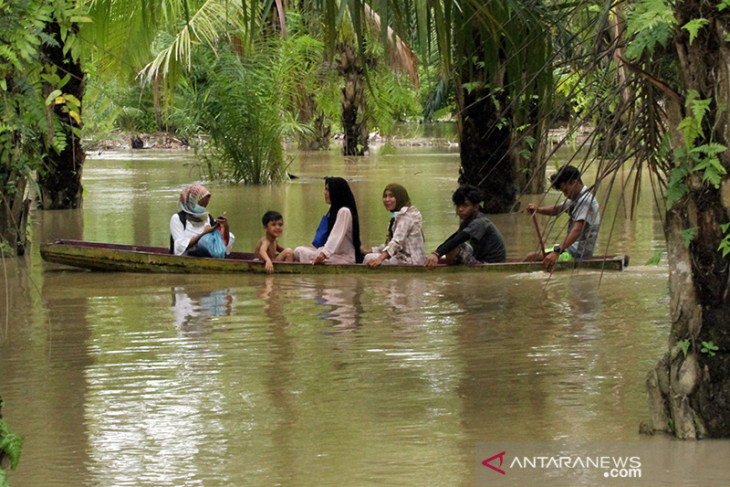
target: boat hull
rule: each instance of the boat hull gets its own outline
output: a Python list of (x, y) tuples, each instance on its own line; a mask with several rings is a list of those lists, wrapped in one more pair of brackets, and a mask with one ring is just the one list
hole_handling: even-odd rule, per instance
[[(199, 274), (242, 273), (266, 273), (264, 263), (253, 258), (253, 254), (245, 253), (233, 253), (224, 259), (207, 258), (171, 255), (166, 248), (101, 243), (72, 240), (57, 240), (51, 243), (41, 245), (41, 256), (45, 261), (94, 271), (117, 272)], [(476, 265), (439, 265), (432, 272), (422, 266), (403, 265), (370, 267), (361, 264), (345, 265), (314, 265), (303, 263), (275, 263), (275, 274), (342, 274), (384, 272), (394, 273), (457, 272), (531, 272), (544, 270), (541, 262), (508, 261), (503, 263)], [(622, 271), (628, 264), (628, 257), (623, 255), (602, 257), (578, 262), (559, 262), (553, 270), (580, 269), (595, 269), (607, 271)]]

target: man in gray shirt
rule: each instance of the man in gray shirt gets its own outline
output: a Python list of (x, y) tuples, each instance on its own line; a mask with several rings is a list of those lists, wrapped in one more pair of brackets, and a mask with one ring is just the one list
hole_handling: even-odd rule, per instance
[(565, 165), (550, 177), (552, 187), (561, 191), (567, 199), (561, 203), (546, 207), (539, 207), (533, 203), (528, 204), (526, 211), (531, 214), (541, 214), (555, 216), (567, 211), (570, 217), (567, 235), (561, 243), (553, 246), (544, 257), (542, 252), (529, 253), (525, 260), (543, 260), (546, 269), (550, 270), (558, 260), (580, 260), (592, 258), (597, 239), (600, 222), (600, 218), (598, 202), (587, 186), (582, 182), (579, 170), (571, 165)]

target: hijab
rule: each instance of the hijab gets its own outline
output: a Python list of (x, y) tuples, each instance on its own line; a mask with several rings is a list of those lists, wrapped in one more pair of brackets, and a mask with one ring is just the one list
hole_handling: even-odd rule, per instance
[(211, 194), (203, 185), (189, 185), (181, 192), (179, 200), (179, 205), (182, 211), (186, 213), (189, 220), (198, 222), (206, 220), (208, 215), (208, 211), (205, 207), (200, 205), (200, 201)]
[(386, 186), (383, 193), (383, 197), (385, 195), (385, 191), (390, 191), (395, 196), (396, 200), (396, 205), (395, 212), (401, 211), (402, 207), (411, 205), (410, 199), (406, 189), (402, 186), (396, 183), (391, 183)]
[(386, 243), (390, 241), (393, 237), (393, 229), (395, 221), (395, 218), (403, 207), (407, 207), (411, 205), (410, 199), (406, 189), (402, 186), (396, 183), (391, 183), (384, 188), (383, 195), (385, 197), (385, 192), (390, 191), (395, 196), (396, 202), (395, 210), (391, 214), (391, 218), (389, 223), (388, 232)]
[(352, 217), (352, 236), (353, 244), (355, 248), (356, 262), (361, 263), (364, 257), (360, 250), (361, 243), (360, 238), (358, 213), (354, 196), (346, 180), (338, 177), (328, 177), (324, 179), (329, 190), (330, 200), (330, 206), (327, 233), (328, 237), (336, 221), (338, 212), (342, 207), (346, 207), (350, 210)]

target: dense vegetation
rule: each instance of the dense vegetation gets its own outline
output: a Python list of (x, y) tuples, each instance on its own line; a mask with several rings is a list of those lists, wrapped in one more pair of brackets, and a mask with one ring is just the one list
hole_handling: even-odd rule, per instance
[(16, 434), (11, 431), (7, 422), (2, 416), (3, 401), (0, 397), (0, 487), (5, 487), (9, 486), (6, 468), (15, 469), (18, 463), (21, 453), (23, 440), (22, 436)]

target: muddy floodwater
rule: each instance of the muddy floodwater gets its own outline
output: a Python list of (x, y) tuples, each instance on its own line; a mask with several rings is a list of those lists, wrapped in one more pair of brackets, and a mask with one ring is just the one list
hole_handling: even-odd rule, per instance
[[(5, 402), (3, 413), (13, 430), (26, 436), (20, 465), (10, 476), (12, 486), (203, 486), (314, 485), (467, 486), (475, 483), (475, 449), (478, 442), (649, 441), (638, 434), (639, 421), (649, 418), (643, 378), (664, 351), (669, 331), (667, 263), (646, 264), (664, 245), (661, 223), (646, 182), (636, 217), (630, 221), (623, 197), (598, 193), (604, 219), (599, 240), (600, 253), (628, 253), (631, 266), (624, 272), (597, 272), (393, 275), (379, 274), (323, 276), (255, 275), (180, 276), (84, 272), (42, 262), (36, 244), (56, 238), (78, 238), (92, 241), (168, 246), (170, 216), (176, 211), (179, 192), (188, 183), (202, 181), (192, 152), (123, 151), (89, 154), (84, 170), (84, 210), (33, 212), (31, 222), (32, 250), (26, 258), (1, 262), (0, 393)], [(325, 207), (322, 176), (343, 176), (349, 180), (359, 206), (362, 242), (374, 246), (384, 239), (389, 217), (382, 205), (382, 187), (391, 182), (402, 183), (423, 215), (427, 250), (432, 250), (459, 225), (450, 198), (458, 176), (458, 150), (443, 146), (379, 149), (362, 159), (343, 159), (336, 150), (324, 153), (292, 153), (291, 173), (299, 177), (284, 184), (258, 187), (205, 182), (213, 195), (209, 208), (214, 214), (226, 212), (236, 239), (235, 250), (250, 252), (262, 234), (260, 216), (270, 208), (284, 213), (284, 246), (309, 244)], [(537, 248), (533, 222), (523, 213), (490, 216), (504, 234), (509, 257), (517, 257)], [(553, 227), (540, 217), (550, 245), (563, 239), (566, 221), (559, 218)], [(546, 195), (524, 195), (520, 202), (555, 203), (561, 196), (552, 190)]]

